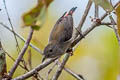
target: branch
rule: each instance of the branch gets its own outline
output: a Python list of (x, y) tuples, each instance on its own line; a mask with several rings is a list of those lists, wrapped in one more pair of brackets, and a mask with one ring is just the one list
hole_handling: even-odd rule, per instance
[(78, 80), (85, 80), (82, 75), (78, 74), (77, 74), (71, 70), (67, 68), (64, 67), (64, 70), (70, 74)]
[(64, 67), (70, 56), (70, 55), (71, 54), (67, 53), (64, 58), (61, 64), (60, 62), (59, 65), (57, 66), (59, 66), (55, 74), (56, 75), (54, 75), (52, 80), (57, 80), (60, 75), (61, 74), (63, 69), (74, 77), (78, 80), (84, 80), (84, 77), (83, 79), (82, 75), (77, 74), (69, 69)]
[(54, 63), (53, 65), (49, 70), (46, 76), (46, 80), (49, 80), (49, 76), (52, 71), (58, 63), (58, 58)]
[(16, 40), (16, 46), (19, 53), (20, 49), (18, 41), (16, 35), (15, 35), (13, 26), (8, 12), (5, 0), (3, 0), (4, 5), (8, 19), (9, 22), (11, 26), (13, 34), (14, 34), (15, 42)]
[(106, 22), (101, 22), (100, 26), (101, 25), (114, 25), (112, 24), (117, 25), (116, 23), (112, 23)]
[(99, 18), (99, 9), (98, 5), (95, 4), (95, 18)]
[[(42, 51), (31, 43), (28, 45), (31, 47), (41, 54), (42, 54)], [(15, 35), (23, 41), (26, 42), (26, 41), (21, 35), (14, 31)], [(12, 29), (11, 29), (7, 26), (1, 22), (0, 21), (0, 25), (1, 25), (5, 28), (11, 32), (13, 32)]]
[(66, 54), (62, 62), (59, 66), (54, 76), (53, 76), (52, 80), (57, 80), (61, 73), (64, 67), (64, 66), (68, 60), (70, 56), (70, 53), (66, 53)]
[(23, 57), (23, 56), (25, 53), (32, 38), (33, 33), (33, 29), (31, 27), (30, 33), (29, 33), (27, 41), (26, 41), (24, 46), (19, 54), (19, 55), (14, 64), (8, 75), (9, 75), (10, 79), (12, 77), (14, 73), (20, 62)]
[[(15, 60), (9, 53), (5, 52), (9, 58), (13, 60), (15, 63)], [(29, 71), (29, 69), (25, 67), (20, 64), (19, 65), (19, 66), (27, 71)]]
[[(101, 17), (101, 21), (109, 14), (107, 12)], [(120, 1), (119, 1), (112, 7), (115, 8), (116, 8), (119, 3), (120, 5)]]
[(114, 25), (112, 24), (116, 25), (118, 24), (114, 23), (113, 24), (108, 22), (101, 22), (100, 26), (101, 25), (104, 25), (108, 27), (113, 29), (114, 28), (110, 25)]
[[(64, 70), (70, 74), (71, 75), (78, 80), (85, 80), (82, 75), (78, 74), (77, 74), (68, 68), (67, 69), (64, 65)], [(62, 63), (59, 61), (58, 64), (59, 65)]]
[(116, 30), (114, 23), (115, 25), (115, 22), (112, 16), (113, 15), (109, 15), (109, 17), (111, 21), (115, 34), (119, 44), (120, 46), (120, 37), (119, 37), (117, 29)]
[(41, 70), (56, 60), (57, 58), (52, 59), (54, 58), (50, 59), (49, 59), (45, 61), (41, 64), (37, 66), (37, 67), (26, 73), (20, 76), (13, 79), (11, 80), (24, 80), (30, 77), (35, 74), (39, 71)]
[(92, 3), (92, 2), (93, 1), (89, 0), (85, 10), (83, 14), (82, 18), (77, 28), (81, 33), (81, 29), (85, 21), (91, 7)]
[[(29, 69), (26, 67), (20, 64), (19, 65), (20, 67), (28, 72), (29, 72)], [(5, 52), (8, 56), (10, 58), (15, 62), (15, 60), (10, 54), (5, 51)], [(33, 77), (37, 79), (37, 78), (38, 75), (41, 79), (42, 79), (40, 75), (38, 74), (40, 73), (36, 73), (36, 74), (37, 76), (33, 76)]]
[[(97, 22), (95, 22), (91, 25), (92, 26), (88, 28), (83, 34), (83, 36), (85, 36), (97, 26), (101, 25)], [(79, 43), (80, 40), (84, 38), (81, 36), (79, 36), (71, 45), (71, 47), (73, 47), (78, 43)], [(104, 14), (103, 15), (100, 19), (101, 23), (102, 21), (108, 14), (107, 12)], [(114, 6), (114, 8), (117, 7), (117, 6), (120, 2), (119, 0)], [(80, 31), (79, 28), (78, 30)], [(79, 27), (79, 26), (78, 25), (78, 27)]]
[[(96, 22), (95, 22), (90, 26), (92, 27), (90, 27), (84, 32), (83, 33), (84, 38), (89, 32), (90, 32), (97, 26), (98, 26), (100, 25)], [(78, 42), (79, 44), (79, 41), (83, 39), (82, 35), (81, 37), (80, 35), (71, 45), (71, 47), (74, 47)]]

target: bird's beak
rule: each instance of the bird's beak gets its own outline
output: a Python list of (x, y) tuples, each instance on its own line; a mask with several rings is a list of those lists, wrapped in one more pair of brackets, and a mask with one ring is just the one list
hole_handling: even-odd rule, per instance
[(42, 64), (45, 60), (46, 58), (46, 56), (43, 56), (42, 60)]

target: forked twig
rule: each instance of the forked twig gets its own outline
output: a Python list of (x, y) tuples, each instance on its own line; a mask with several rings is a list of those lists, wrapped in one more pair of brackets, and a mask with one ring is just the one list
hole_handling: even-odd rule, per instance
[(16, 46), (19, 53), (20, 49), (18, 41), (16, 36), (14, 32), (14, 28), (11, 21), (8, 11), (6, 4), (6, 2), (7, 1), (3, 0), (4, 5), (8, 19), (9, 22), (11, 26), (13, 34), (14, 34), (15, 42), (16, 40)]
[(19, 54), (19, 55), (14, 64), (8, 75), (9, 75), (10, 79), (12, 77), (15, 71), (23, 57), (23, 56), (25, 53), (32, 38), (33, 32), (34, 31), (31, 27), (30, 32), (28, 36), (27, 40), (24, 45), (24, 46)]
[(120, 38), (118, 34), (118, 30), (116, 28), (114, 24), (116, 24), (112, 16), (112, 15), (109, 14), (109, 17), (111, 21), (115, 34), (119, 44), (120, 46)]
[[(31, 43), (28, 45), (33, 48), (35, 50), (41, 54), (42, 54), (42, 51)], [(21, 35), (14, 31), (15, 35), (24, 42), (26, 42), (26, 41)], [(12, 29), (11, 29), (7, 26), (1, 22), (0, 21), (0, 25), (1, 25), (5, 28), (11, 32), (13, 32)]]

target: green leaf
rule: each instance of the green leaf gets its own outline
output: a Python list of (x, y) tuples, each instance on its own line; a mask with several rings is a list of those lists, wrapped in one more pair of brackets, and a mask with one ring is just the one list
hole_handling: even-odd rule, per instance
[(24, 14), (23, 17), (24, 24), (25, 26), (29, 26), (34, 25), (37, 17), (39, 15), (43, 5), (41, 2), (40, 4), (39, 4), (34, 8), (30, 11)]
[(119, 37), (120, 35), (120, 3), (115, 10), (116, 10), (117, 20), (117, 25)]
[(40, 1), (38, 0), (39, 3), (35, 6), (37, 7), (35, 7), (28, 12), (23, 15), (23, 18), (24, 26), (32, 26), (33, 29), (37, 30), (41, 29), (39, 28), (42, 27), (45, 21), (45, 17), (47, 12), (47, 8), (49, 5), (53, 0), (45, 0), (41, 1), (41, 0)]
[(97, 5), (101, 6), (104, 10), (111, 12), (113, 10), (113, 6), (111, 4), (108, 0), (90, 0), (92, 1)]

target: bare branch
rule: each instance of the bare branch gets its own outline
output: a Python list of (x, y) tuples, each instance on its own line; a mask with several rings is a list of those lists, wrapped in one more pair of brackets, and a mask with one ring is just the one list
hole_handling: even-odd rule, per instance
[(35, 74), (37, 74), (35, 73), (41, 70), (47, 66), (51, 63), (55, 61), (57, 58), (52, 59), (54, 58), (50, 59), (49, 59), (45, 61), (41, 64), (37, 66), (37, 67), (26, 73), (20, 76), (13, 79), (11, 80), (24, 80), (30, 77)]
[(24, 46), (19, 54), (19, 55), (14, 64), (8, 75), (10, 76), (8, 77), (12, 77), (15, 71), (23, 57), (23, 56), (25, 53), (32, 38), (33, 30), (31, 27), (30, 33), (29, 33), (27, 41), (26, 41)]
[[(90, 26), (92, 27), (89, 27), (84, 33), (83, 31), (83, 35), (84, 37), (90, 32), (97, 26), (100, 25), (96, 22), (95, 22)], [(83, 37), (79, 36), (71, 45), (71, 47), (73, 47), (78, 43), (79, 43), (80, 40), (83, 39)]]
[[(85, 36), (97, 26), (101, 25), (97, 22), (95, 22), (91, 25), (92, 26), (88, 28), (83, 34), (83, 36)], [(79, 36), (71, 45), (71, 47), (73, 47), (78, 43), (79, 43), (80, 40), (84, 38), (81, 36)], [(108, 14), (107, 12), (104, 14), (103, 15), (100, 19), (101, 23), (102, 21)], [(114, 5), (114, 9), (120, 2), (120, 1), (119, 1)], [(79, 27), (79, 26), (78, 25), (78, 27)]]
[(78, 74), (77, 74), (71, 70), (67, 68), (64, 67), (64, 70), (70, 74), (78, 80), (85, 80), (82, 75)]
[(81, 29), (85, 21), (91, 7), (92, 3), (92, 2), (93, 1), (89, 0), (85, 10), (83, 14), (82, 18), (77, 28), (77, 30), (81, 31)]
[(99, 18), (99, 9), (98, 5), (95, 4), (95, 18)]
[[(78, 74), (77, 74), (68, 68), (67, 69), (64, 65), (64, 70), (71, 75), (78, 80), (85, 80), (82, 75)], [(62, 63), (59, 61), (58, 65), (60, 65)]]
[[(31, 47), (41, 54), (42, 54), (42, 51), (31, 43), (28, 45)], [(23, 41), (26, 42), (26, 41), (21, 35), (14, 31), (15, 35)], [(0, 21), (0, 25), (1, 25), (11, 32), (13, 32), (10, 28), (1, 22)]]
[(53, 76), (52, 80), (57, 80), (61, 73), (64, 67), (64, 66), (68, 60), (70, 56), (70, 53), (66, 53), (66, 54), (62, 62), (59, 66), (54, 76)]
[[(10, 54), (6, 52), (7, 56), (12, 60), (15, 62), (15, 60)], [(29, 71), (28, 68), (25, 67), (20, 64), (19, 65), (19, 66), (27, 71)]]
[(100, 26), (101, 25), (114, 25), (112, 24), (116, 25), (118, 24), (114, 23), (113, 24), (108, 22), (101, 22)]
[[(109, 14), (107, 12), (101, 17), (101, 21)], [(112, 7), (115, 8), (116, 8), (119, 3), (120, 5), (120, 1), (119, 1)]]
[(46, 80), (50, 80), (48, 78), (50, 73), (51, 73), (54, 68), (58, 63), (58, 59), (57, 59), (54, 64), (49, 70), (46, 77)]
[(19, 53), (20, 51), (20, 49), (18, 41), (16, 36), (14, 32), (14, 28), (11, 21), (7, 8), (5, 0), (3, 0), (3, 1), (5, 8), (8, 19), (9, 22), (11, 26), (13, 34), (14, 34), (15, 42), (16, 40), (16, 46)]
[(119, 44), (120, 46), (120, 38), (118, 34), (118, 32), (114, 24), (115, 24), (115, 22), (112, 16), (113, 15), (109, 15), (109, 17), (111, 21), (115, 34)]
[[(26, 67), (20, 64), (19, 65), (20, 67), (28, 72), (29, 72), (29, 69)], [(4, 50), (6, 54), (7, 54), (9, 58), (13, 60), (15, 63), (15, 59), (8, 53)], [(40, 75), (38, 74), (40, 73), (36, 73), (36, 75), (37, 75), (42, 79)], [(35, 76), (32, 77), (37, 79), (37, 77)]]

